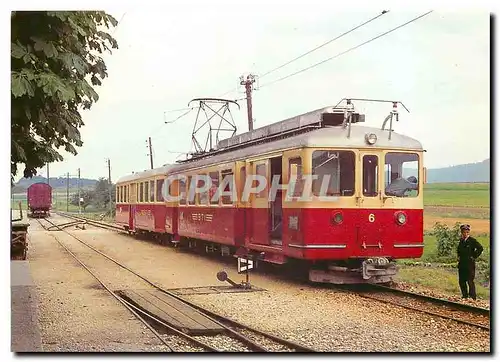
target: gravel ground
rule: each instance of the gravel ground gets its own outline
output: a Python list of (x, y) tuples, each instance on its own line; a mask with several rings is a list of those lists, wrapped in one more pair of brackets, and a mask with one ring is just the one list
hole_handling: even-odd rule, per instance
[[(490, 351), (490, 337), (487, 331), (362, 298), (330, 287), (306, 284), (263, 273), (252, 273), (250, 282), (266, 291), (243, 293), (227, 293), (184, 296), (189, 300), (245, 324), (322, 351)], [(32, 223), (29, 257), (33, 276), (40, 295), (40, 321), (43, 347), (45, 351), (157, 351), (166, 350), (158, 339), (118, 302), (99, 286), (93, 277), (68, 255), (49, 233)], [(245, 276), (236, 274), (236, 261), (226, 262), (192, 254), (89, 226), (86, 230), (67, 230), (156, 283), (166, 288), (177, 288), (227, 284), (216, 281), (216, 273), (224, 268), (235, 282), (240, 282)], [(116, 288), (145, 288), (144, 284), (134, 276), (113, 266), (109, 268), (112, 273), (100, 276)], [(61, 232), (53, 232), (83, 259), (91, 260), (97, 271), (102, 273), (107, 262)], [(54, 223), (64, 222), (62, 218), (53, 216)]]
[(448, 294), (429, 289), (424, 287), (403, 282), (395, 282), (393, 287), (396, 288), (412, 292), (426, 295), (437, 298), (445, 299), (456, 302), (470, 305), (487, 309), (490, 309), (490, 300), (479, 299), (475, 300), (470, 299), (463, 299), (460, 295), (456, 295), (452, 296)]

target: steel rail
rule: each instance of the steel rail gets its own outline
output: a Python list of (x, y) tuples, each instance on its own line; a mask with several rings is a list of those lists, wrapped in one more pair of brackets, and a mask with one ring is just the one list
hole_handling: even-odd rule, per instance
[[(485, 330), (490, 330), (489, 326), (461, 319), (448, 315), (424, 309), (398, 302), (393, 300), (388, 300), (378, 296), (371, 291), (357, 291), (350, 288), (340, 288), (347, 291), (353, 291), (362, 297), (373, 300), (401, 307), (437, 317), (455, 321), (459, 323), (468, 325)], [(369, 286), (375, 290), (378, 289), (384, 292), (399, 294), (416, 299), (421, 299), (434, 304), (443, 304), (448, 306), (450, 305), (454, 306), (457, 305), (461, 307), (466, 305), (454, 302), (410, 292), (403, 291), (401, 290), (374, 284), (370, 284), (368, 285), (362, 285), (362, 287)], [(483, 308), (478, 308), (482, 312), (487, 310)]]
[(124, 300), (114, 292), (94, 273), (75, 255), (54, 235), (50, 235), (75, 259), (75, 260), (95, 278), (105, 289), (123, 305), (138, 319), (148, 328), (152, 331), (155, 336), (160, 339), (162, 343), (168, 347), (171, 352), (173, 352), (172, 348), (167, 341), (165, 341), (157, 331), (139, 315), (139, 314), (123, 301)]
[(471, 311), (484, 316), (490, 316), (490, 310), (488, 309), (470, 305), (449, 300), (412, 292), (380, 285), (373, 284), (372, 287), (376, 288), (390, 292), (411, 296), (420, 299), (424, 300), (431, 301), (437, 304), (441, 304), (454, 307), (461, 310), (466, 311)]
[[(270, 339), (300, 351), (317, 352), (316, 350), (298, 344), (294, 342), (285, 340), (273, 335), (239, 323), (228, 318), (218, 315), (192, 303), (169, 291), (157, 285), (128, 267), (95, 248), (79, 238), (65, 230), (65, 232), (89, 248), (111, 261), (140, 278), (155, 288), (197, 310), (201, 315), (222, 327), (229, 334), (238, 340), (251, 348), (260, 352), (269, 352), (269, 350), (261, 345), (253, 341), (227, 325), (217, 320), (218, 319), (225, 320), (241, 328), (247, 329), (255, 333), (260, 334)], [(214, 316), (213, 318), (208, 313)]]

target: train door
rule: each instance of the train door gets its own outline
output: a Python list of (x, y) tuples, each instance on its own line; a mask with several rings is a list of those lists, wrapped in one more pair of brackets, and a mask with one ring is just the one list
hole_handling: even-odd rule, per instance
[(379, 255), (383, 247), (383, 232), (384, 226), (388, 221), (383, 219), (385, 215), (382, 209), (383, 201), (381, 193), (381, 172), (380, 163), (381, 155), (374, 152), (359, 152), (359, 158), (358, 169), (360, 173), (358, 179), (359, 200), (358, 225), (358, 244), (362, 252), (368, 256), (373, 255)]
[(132, 183), (130, 186), (130, 201), (129, 222), (129, 230), (133, 231), (134, 229), (135, 231), (135, 215), (137, 200), (137, 183)]
[(236, 204), (236, 215), (234, 220), (235, 224), (235, 244), (239, 246), (244, 245), (245, 236), (247, 235), (247, 228), (246, 224), (247, 220), (247, 210), (249, 210), (249, 202), (242, 200), (243, 193), (245, 188), (247, 169), (250, 166), (243, 161), (236, 161), (235, 170), (235, 177), (237, 197)]
[[(276, 191), (272, 191), (269, 200), (269, 236), (270, 244), (276, 246), (282, 246), (282, 237), (283, 227), (282, 223), (283, 217), (283, 200), (285, 195), (279, 186)], [(282, 168), (282, 157), (275, 157), (270, 159), (270, 172), (269, 185), (281, 185), (283, 181)]]
[(255, 178), (247, 177), (246, 188), (246, 192), (252, 188), (252, 190), (260, 190), (257, 193), (253, 192), (243, 196), (243, 198), (248, 197), (248, 207), (246, 214), (246, 228), (247, 236), (251, 244), (270, 245), (269, 223), (270, 211), (270, 203), (268, 198), (270, 167), (270, 163), (267, 158), (266, 160), (260, 160), (247, 163), (252, 175), (258, 176)]

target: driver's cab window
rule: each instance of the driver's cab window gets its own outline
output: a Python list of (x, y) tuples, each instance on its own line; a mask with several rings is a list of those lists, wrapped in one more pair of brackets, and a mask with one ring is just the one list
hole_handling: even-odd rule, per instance
[(384, 187), (385, 195), (399, 197), (417, 197), (419, 193), (419, 186), (420, 182), (419, 177), (419, 158), (418, 154), (412, 153), (390, 152), (385, 155), (384, 176)]

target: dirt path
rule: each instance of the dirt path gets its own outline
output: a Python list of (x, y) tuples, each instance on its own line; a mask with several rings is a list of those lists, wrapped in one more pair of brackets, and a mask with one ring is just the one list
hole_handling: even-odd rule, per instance
[(426, 231), (431, 230), (436, 222), (444, 223), (449, 226), (453, 226), (457, 222), (470, 224), (472, 233), (490, 233), (490, 220), (484, 219), (458, 218), (447, 218), (439, 216), (434, 215), (424, 214), (424, 230)]

